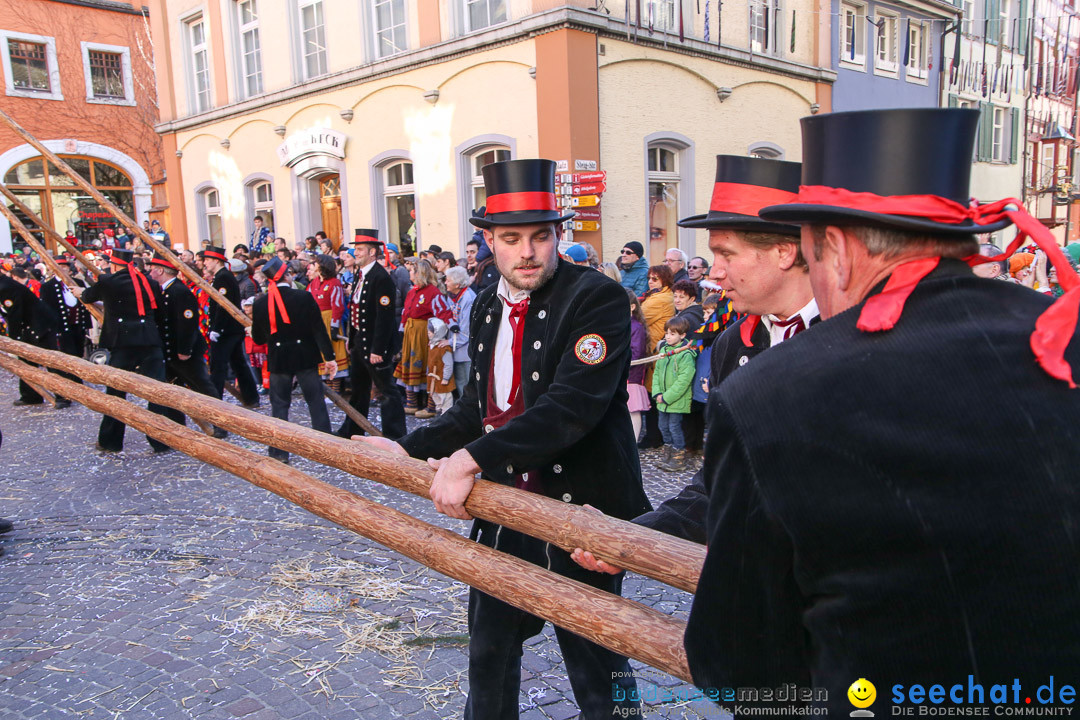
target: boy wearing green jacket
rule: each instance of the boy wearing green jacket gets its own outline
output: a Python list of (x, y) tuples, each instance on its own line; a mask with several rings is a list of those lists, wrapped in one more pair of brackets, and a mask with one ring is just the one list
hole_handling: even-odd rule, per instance
[(690, 329), (686, 318), (674, 317), (665, 324), (665, 337), (658, 349), (665, 355), (658, 360), (653, 377), (651, 393), (658, 411), (659, 425), (666, 449), (665, 459), (659, 464), (660, 469), (670, 472), (683, 472), (686, 468), (685, 440), (682, 427), (682, 416), (690, 413), (697, 352), (689, 348), (686, 336)]

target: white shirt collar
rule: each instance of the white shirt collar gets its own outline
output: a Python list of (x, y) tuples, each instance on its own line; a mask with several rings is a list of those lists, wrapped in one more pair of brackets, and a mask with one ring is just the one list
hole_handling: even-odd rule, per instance
[(521, 301), (530, 296), (531, 291), (527, 290), (512, 290), (504, 277), (500, 277), (497, 290), (498, 296), (509, 303), (514, 304)]
[(161, 285), (162, 290), (164, 290), (168, 287), (175, 281), (177, 280), (177, 276), (173, 276), (163, 283)]
[[(812, 298), (809, 302), (794, 315), (790, 316), (787, 320), (791, 320), (796, 315), (801, 316), (805, 327), (809, 327), (812, 320), (819, 316), (819, 310), (816, 299)], [(771, 314), (762, 316), (762, 321), (766, 328), (772, 335), (774, 323), (781, 322), (777, 316)]]
[(377, 260), (373, 260), (362, 267), (356, 272), (362, 277), (366, 278), (366, 275), (375, 264), (376, 264)]

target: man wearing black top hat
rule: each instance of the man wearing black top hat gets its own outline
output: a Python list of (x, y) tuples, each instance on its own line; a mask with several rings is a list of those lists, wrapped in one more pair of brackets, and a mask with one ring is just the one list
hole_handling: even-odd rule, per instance
[[(26, 286), (6, 275), (0, 275), (0, 312), (7, 326), (7, 335), (13, 339), (46, 349), (57, 350), (57, 334), (59, 327), (59, 318), (49, 304), (40, 299)], [(24, 381), (19, 379), (19, 397), (12, 405), (19, 406), (43, 404), (44, 399)], [(71, 401), (57, 397), (56, 407), (60, 408), (69, 406)]]
[[(88, 332), (92, 327), (92, 318), (89, 312), (70, 290), (66, 282), (75, 284), (81, 287), (86, 285), (79, 280), (72, 279), (69, 273), (69, 259), (65, 256), (53, 258), (63, 276), (55, 274), (41, 285), (41, 300), (52, 309), (58, 318), (57, 341), (57, 349), (66, 354), (82, 358), (84, 354)], [(81, 378), (74, 374), (57, 371), (62, 377), (77, 383), (82, 383)]]
[[(381, 398), (380, 409), (383, 436), (394, 440), (406, 434), (405, 413), (400, 391), (395, 383), (393, 355), (400, 314), (395, 308), (396, 287), (393, 278), (377, 260), (379, 249), (383, 247), (377, 229), (357, 228), (354, 236), (355, 278), (348, 290), (348, 325), (346, 329), (346, 340), (350, 353), (350, 405), (367, 418), (372, 385), (378, 389)], [(337, 434), (342, 437), (351, 437), (363, 432), (347, 415)]]
[[(206, 343), (201, 332), (199, 304), (193, 292), (177, 277), (179, 272), (173, 263), (158, 253), (150, 262), (149, 276), (159, 283), (162, 290), (164, 305), (160, 330), (164, 348), (166, 382), (184, 385), (194, 391), (210, 397), (219, 397), (211, 379), (205, 361)], [(166, 414), (180, 424), (185, 424), (184, 413), (170, 407)], [(214, 428), (214, 437), (225, 438), (228, 432), (220, 428)]]
[[(517, 160), (490, 164), (482, 169), (488, 195), (485, 216), (470, 221), (482, 229), (501, 276), (498, 283), (480, 293), (472, 306), (470, 348), (473, 375), (459, 400), (450, 410), (396, 443), (365, 437), (372, 444), (420, 458), (439, 458), (431, 493), (437, 510), (456, 518), (470, 519), (464, 505), (478, 471), (489, 479), (571, 503), (588, 503), (617, 518), (631, 518), (648, 509), (627, 403), (626, 384), (629, 369), (630, 331), (625, 290), (602, 274), (561, 260), (557, 252), (562, 222), (574, 215), (559, 212), (554, 193), (554, 162), (547, 160)], [(544, 621), (474, 589), (469, 595), (470, 691), (464, 716), (471, 720), (517, 718), (522, 642), (542, 631)], [(582, 719), (592, 719), (639, 712), (628, 660), (566, 631), (555, 628)], [(623, 577), (589, 572), (575, 565), (565, 551), (510, 529), (478, 519), (472, 533), (481, 543), (618, 595)]]
[[(763, 207), (795, 198), (802, 176), (800, 163), (722, 154), (716, 158), (716, 175), (709, 212), (680, 220), (679, 226), (707, 229), (714, 260), (709, 277), (722, 287), (740, 318), (715, 339), (711, 354), (710, 387), (717, 387), (725, 378), (765, 351), (820, 321), (810, 282), (807, 265), (799, 247), (799, 226), (764, 221), (756, 214)], [(633, 521), (638, 524), (700, 543), (706, 543), (705, 520), (709, 499), (704, 480), (707, 468), (702, 468), (679, 494)], [(618, 573), (621, 569), (595, 559), (592, 553), (575, 549), (574, 560), (590, 570)]]
[[(1073, 338), (1080, 281), (1047, 231), (1012, 199), (980, 207), (969, 196), (969, 172), (979, 113), (971, 110), (914, 109), (829, 114), (803, 118), (803, 176), (796, 199), (760, 210), (765, 221), (802, 224), (802, 247), (823, 322), (755, 359), (711, 393), (714, 417), (706, 450), (709, 550), (684, 639), (694, 682), (703, 687), (775, 687), (779, 682), (826, 689), (831, 716), (850, 713), (846, 690), (860, 677), (892, 690), (869, 711), (887, 715), (886, 703), (912, 708), (936, 685), (954, 702), (989, 703), (992, 683), (1009, 684), (1009, 702), (1022, 704), (1065, 668), (1080, 668), (1080, 613), (1076, 613), (1076, 588), (1080, 586), (1080, 501), (1076, 468), (1080, 466), (1080, 393), (1071, 388), (1080, 348)], [(1005, 252), (1012, 253), (1028, 233), (1054, 262), (1066, 293), (1058, 300), (973, 274), (968, 264), (982, 261), (973, 235), (1002, 228), (1013, 221), (1023, 231)]]
[[(165, 380), (164, 362), (159, 324), (164, 318), (164, 300), (158, 283), (139, 272), (133, 262), (133, 250), (113, 249), (110, 256), (111, 273), (100, 277), (98, 281), (79, 293), (83, 303), (103, 301), (104, 315), (99, 345), (110, 351), (108, 366), (136, 372), (155, 381)], [(126, 425), (107, 415), (103, 415), (98, 434), (97, 449), (107, 452), (118, 452), (122, 450)], [(155, 452), (169, 451), (168, 446), (148, 436), (148, 441)], [(165, 407), (149, 402), (148, 409), (163, 415), (168, 414)], [(127, 394), (109, 387), (106, 394), (124, 398)]]
[[(217, 302), (210, 302), (210, 374), (219, 398), (223, 396), (225, 384), (230, 367), (236, 378), (242, 404), (250, 408), (259, 406), (258, 389), (244, 350), (245, 327)], [(226, 267), (229, 260), (222, 247), (209, 246), (202, 253), (205, 268), (214, 273), (212, 286), (238, 309), (242, 302), (238, 278)]]
[[(257, 344), (266, 345), (270, 375), (270, 399), (273, 418), (288, 420), (293, 380), (297, 381), (309, 409), (313, 429), (330, 434), (331, 428), (318, 369), (320, 362), (324, 360), (327, 374), (331, 377), (337, 372), (335, 354), (316, 300), (309, 292), (295, 289), (289, 267), (277, 257), (271, 257), (261, 269), (268, 282), (267, 292), (256, 297), (252, 309), (251, 338)], [(289, 462), (289, 453), (271, 446), (268, 455), (285, 463)]]

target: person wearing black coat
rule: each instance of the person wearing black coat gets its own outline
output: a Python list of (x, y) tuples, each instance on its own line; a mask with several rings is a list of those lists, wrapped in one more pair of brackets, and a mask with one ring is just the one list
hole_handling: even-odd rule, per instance
[[(30, 289), (6, 275), (0, 275), (0, 311), (3, 315), (10, 338), (42, 348), (53, 350), (57, 349), (57, 333), (59, 329), (59, 317), (49, 305), (38, 298)], [(19, 384), (20, 397), (12, 404), (18, 406), (42, 404), (45, 400), (24, 381), (20, 379)], [(57, 396), (57, 408), (70, 406), (70, 401)]]
[[(258, 387), (244, 351), (245, 327), (216, 301), (209, 304), (210, 312), (210, 375), (219, 399), (223, 396), (225, 383), (230, 369), (236, 378), (242, 404), (249, 408), (257, 407), (259, 403)], [(226, 256), (224, 248), (210, 246), (203, 251), (205, 267), (215, 274), (211, 285), (236, 307), (240, 307), (242, 301), (239, 283), (236, 277), (227, 266), (229, 260)]]
[[(328, 375), (332, 377), (337, 371), (334, 351), (317, 303), (310, 293), (294, 288), (288, 266), (274, 256), (263, 267), (262, 271), (269, 281), (268, 292), (256, 297), (252, 309), (251, 338), (257, 344), (266, 345), (270, 375), (270, 396), (272, 417), (288, 420), (294, 378), (299, 386), (309, 409), (313, 429), (330, 434), (331, 428), (318, 367), (325, 360)], [(270, 446), (268, 455), (288, 464), (289, 453)]]
[[(210, 377), (205, 359), (206, 343), (200, 328), (200, 311), (198, 301), (192, 291), (177, 276), (179, 272), (171, 262), (157, 254), (150, 262), (149, 275), (161, 286), (164, 300), (163, 320), (160, 329), (164, 349), (166, 382), (180, 384), (194, 391), (210, 397), (217, 397), (217, 392)], [(181, 425), (186, 424), (184, 414), (174, 408), (169, 408), (167, 415)], [(227, 432), (220, 428), (214, 428), (214, 437), (221, 439), (227, 436)]]
[[(112, 251), (110, 260), (111, 274), (104, 275), (80, 293), (82, 301), (88, 303), (103, 301), (104, 315), (99, 345), (109, 351), (109, 366), (135, 372), (153, 380), (165, 382), (164, 359), (159, 325), (164, 319), (164, 299), (159, 284), (138, 272), (133, 263), (133, 251), (119, 249)], [(122, 450), (126, 425), (107, 415), (103, 415), (98, 434), (97, 449), (107, 452), (118, 452)], [(155, 452), (165, 452), (171, 448), (147, 435), (147, 440)], [(162, 415), (167, 415), (167, 408), (150, 402), (147, 408)], [(127, 394), (109, 387), (106, 394), (124, 398)]]
[[(502, 277), (476, 297), (470, 319), (472, 376), (455, 406), (395, 444), (381, 438), (363, 438), (373, 445), (415, 457), (441, 459), (431, 490), (436, 509), (455, 518), (469, 519), (464, 505), (477, 471), (493, 482), (514, 486), (568, 503), (587, 504), (626, 520), (651, 508), (642, 486), (638, 455), (627, 404), (626, 386), (630, 357), (630, 323), (625, 290), (603, 274), (562, 261), (558, 255), (559, 225), (568, 218), (555, 209), (553, 161), (519, 160), (489, 164), (482, 169), (489, 198), (486, 216), (471, 221), (486, 230), (486, 243), (493, 248)], [(543, 630), (544, 621), (474, 589), (469, 598), (469, 695), (464, 716), (472, 720), (517, 718), (523, 641)], [(556, 632), (583, 720), (639, 713), (635, 682), (626, 659), (556, 626)], [(494, 523), (476, 520), (471, 534), (481, 543), (618, 595), (623, 577), (589, 572), (575, 565), (566, 551)]]
[[(715, 413), (706, 447), (708, 551), (684, 638), (690, 672), (699, 687), (776, 687), (781, 683), (826, 690), (821, 709), (833, 718), (851, 713), (846, 691), (860, 677), (878, 684), (876, 716), (913, 712), (927, 689), (944, 686), (949, 708), (960, 702), (990, 704), (993, 684), (1009, 686), (1009, 704), (1066, 700), (1035, 693), (1080, 665), (1080, 619), (1075, 592), (1080, 585), (1080, 550), (1074, 529), (1080, 524), (1080, 397), (1072, 374), (1080, 364), (1076, 309), (1080, 281), (1046, 228), (1011, 200), (980, 206), (970, 195), (968, 173), (980, 115), (967, 109), (908, 109), (839, 113), (803, 118), (803, 180), (797, 198), (759, 211), (764, 220), (803, 224), (803, 245), (823, 322), (763, 354), (711, 392)], [(979, 262), (976, 234), (1000, 230), (1012, 222), (1022, 230), (1006, 254), (1029, 235), (1054, 263), (1065, 294), (1057, 301), (1018, 285), (976, 277), (963, 257)]]
[[(400, 321), (400, 311), (395, 310), (396, 287), (393, 279), (377, 261), (377, 252), (381, 246), (376, 229), (358, 228), (354, 235), (355, 279), (348, 291), (348, 322), (346, 338), (350, 353), (351, 394), (349, 402), (360, 414), (367, 417), (373, 383), (381, 396), (380, 410), (383, 436), (395, 440), (406, 434), (405, 412), (400, 391), (393, 378), (394, 364), (393, 358)], [(343, 438), (364, 433), (347, 415), (337, 434)]]

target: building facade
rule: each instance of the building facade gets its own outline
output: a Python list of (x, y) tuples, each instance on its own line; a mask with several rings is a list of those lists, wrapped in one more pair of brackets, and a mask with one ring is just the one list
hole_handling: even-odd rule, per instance
[[(0, 0), (0, 57), (3, 63), (3, 93), (0, 97), (0, 107), (138, 221), (147, 220), (155, 209), (155, 186), (164, 176), (160, 140), (153, 127), (157, 120), (152, 41), (142, 3), (105, 0)], [(4, 125), (0, 125), (0, 181), (62, 235), (69, 229), (87, 243), (103, 229), (117, 227), (117, 222), (57, 169), (45, 166), (40, 154)], [(12, 251), (12, 232), (8, 222), (0, 222), (0, 252)]]
[(467, 219), (485, 200), (480, 168), (490, 161), (541, 156), (565, 162), (566, 171), (605, 171), (598, 204), (585, 206), (574, 240), (590, 242), (609, 260), (629, 239), (643, 242), (654, 264), (668, 247), (681, 247), (692, 255), (705, 252), (706, 233), (676, 228), (676, 219), (708, 208), (716, 153), (754, 154), (797, 160), (801, 157), (798, 117), (830, 107), (833, 72), (823, 65), (829, 37), (818, 24), (800, 19), (821, 13), (815, 0), (738, 0), (718, 1), (648, 0), (635, 4), (554, 3), (549, 0), (285, 0), (280, 5), (258, 0), (156, 0), (151, 5), (163, 137), (168, 173), (172, 239), (196, 248), (203, 239), (232, 246), (249, 240), (257, 214), (291, 243), (324, 229), (335, 242), (350, 238), (352, 227), (379, 227), (387, 239), (415, 248), (437, 244), (460, 255), (473, 231)]

